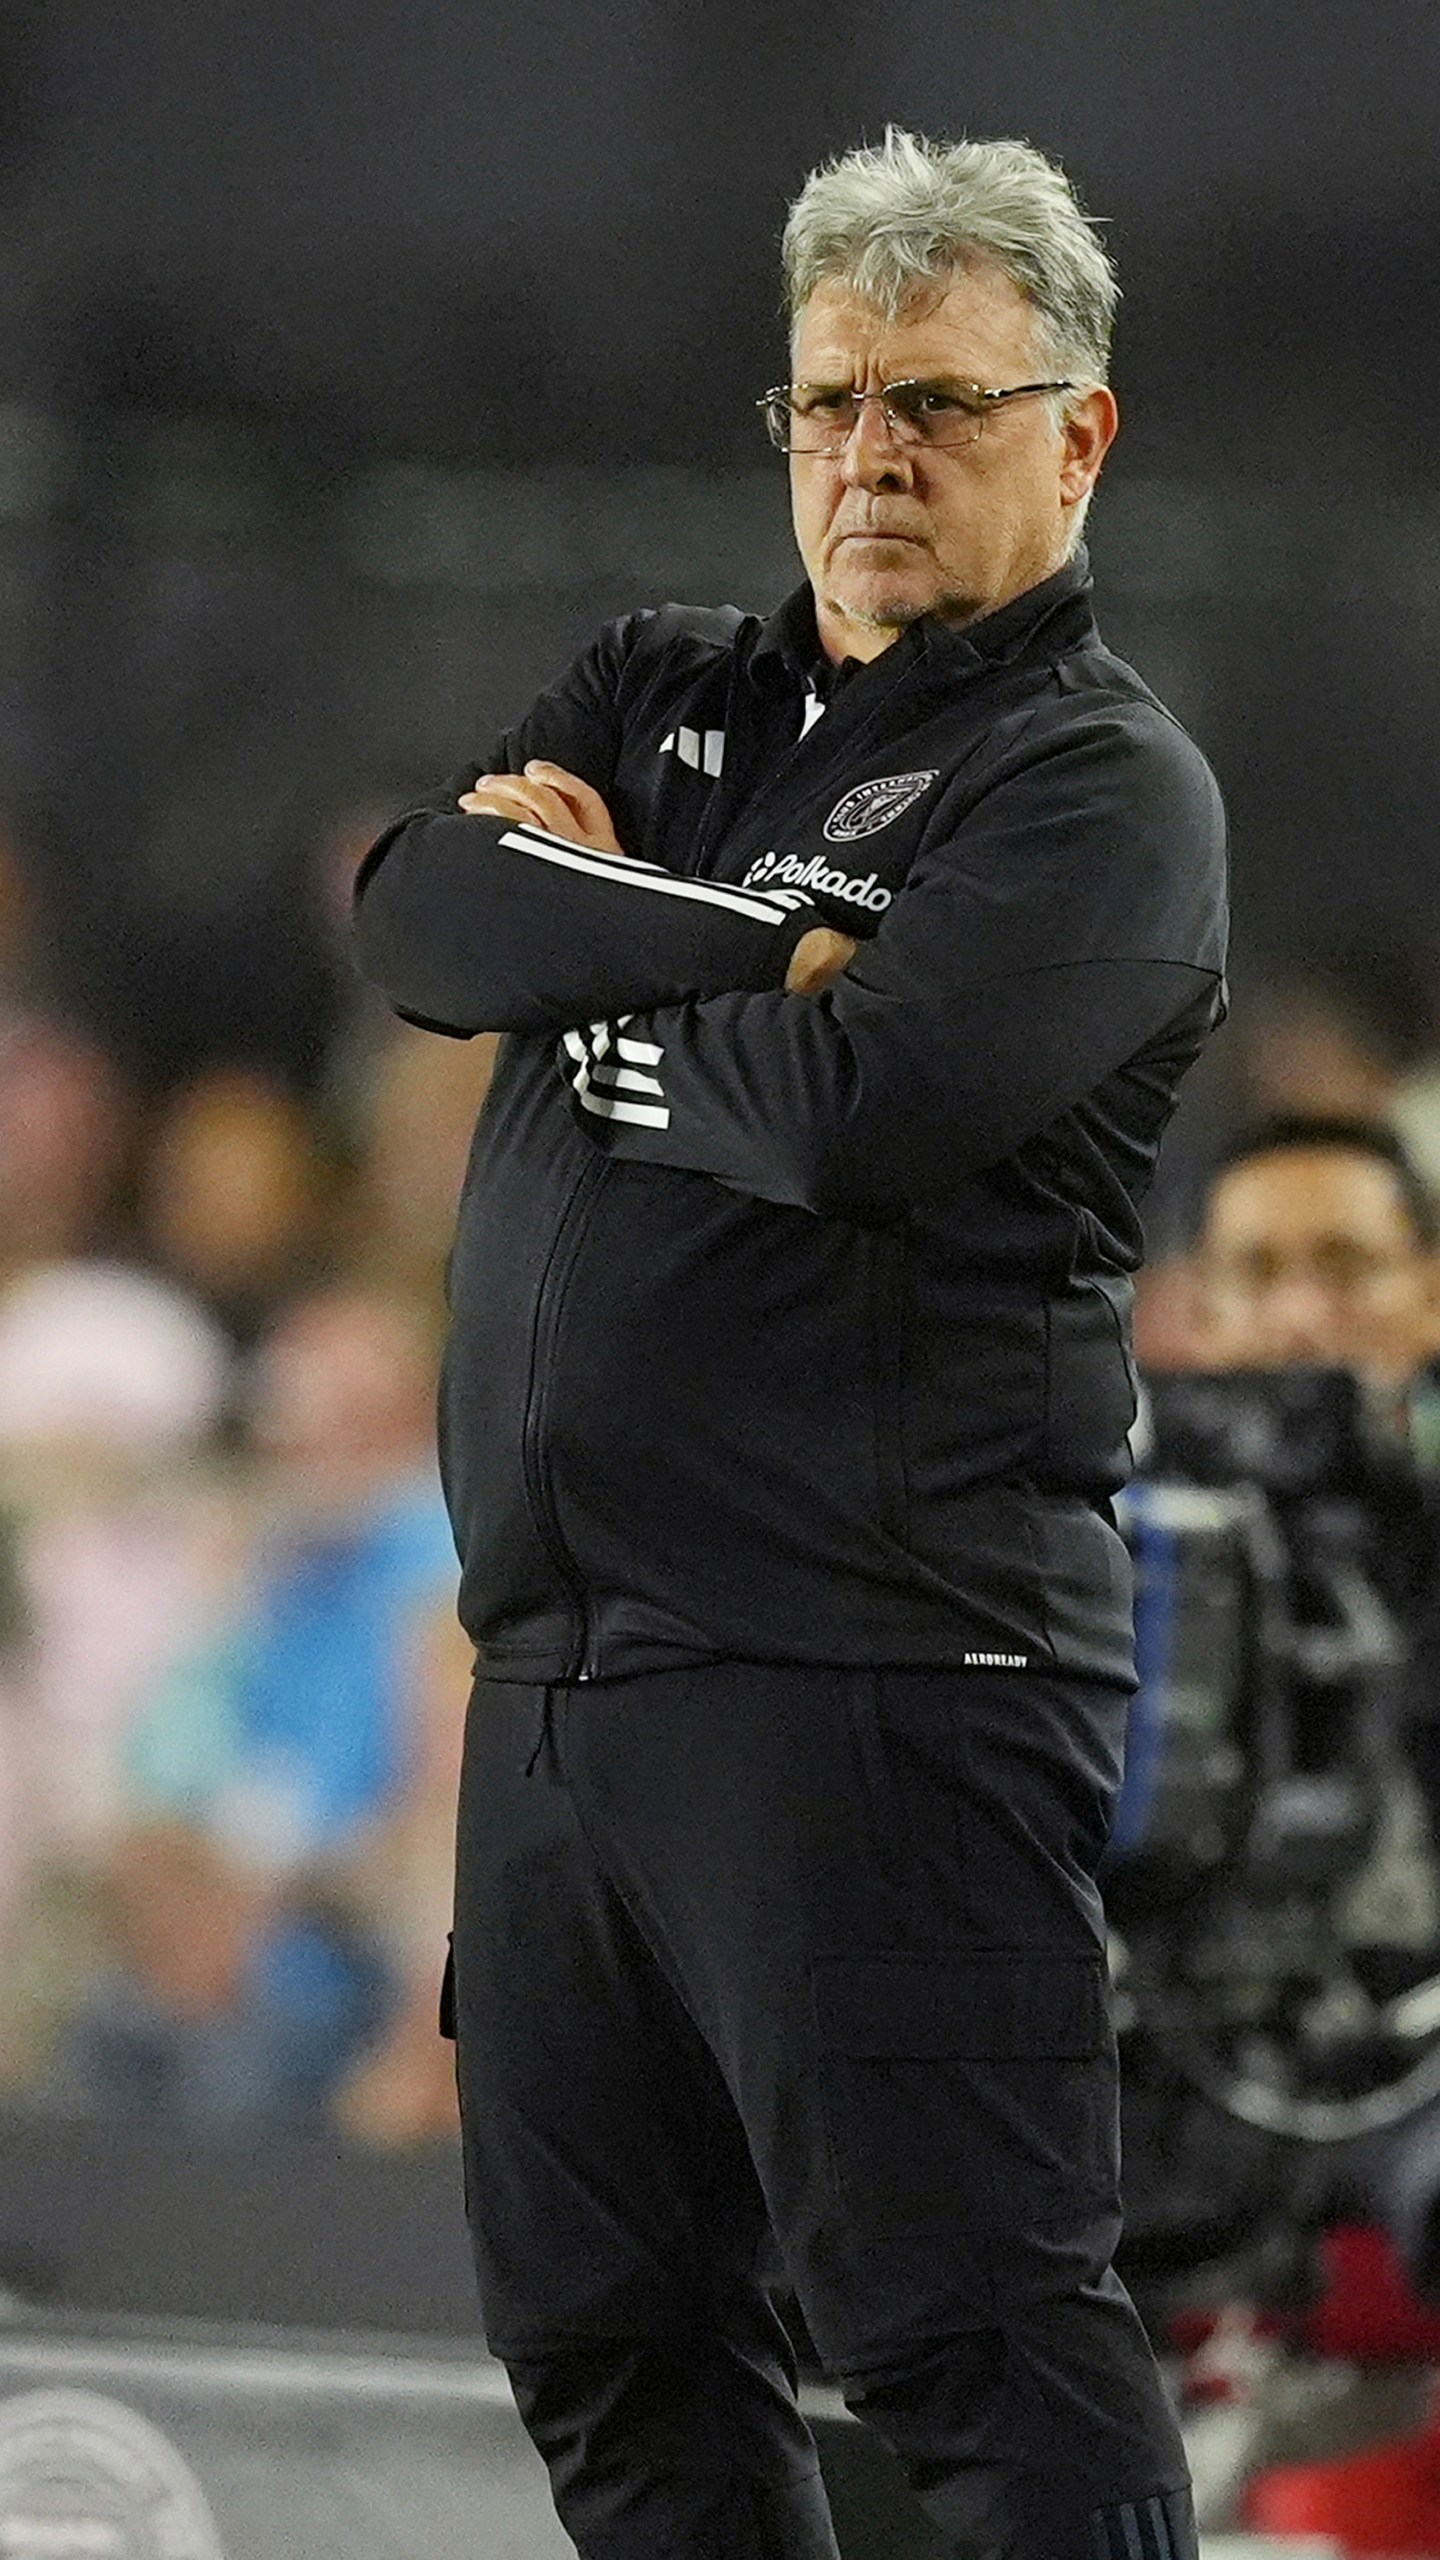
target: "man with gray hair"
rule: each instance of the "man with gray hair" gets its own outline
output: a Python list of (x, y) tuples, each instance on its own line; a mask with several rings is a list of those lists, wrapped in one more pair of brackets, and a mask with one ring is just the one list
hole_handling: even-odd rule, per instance
[(834, 2539), (763, 2269), (772, 2233), (827, 2368), (898, 2454), (950, 2550), (971, 2560), (1187, 2560), (1195, 2546), (1183, 2450), (1143, 2333), (1111, 2263), (1118, 2233), (1114, 2060), (1096, 1872), (1116, 1791), (1133, 1670), (1127, 1563), (1111, 1514), (1134, 1410), (1127, 1318), (1142, 1196), (1178, 1083), (1221, 1010), (1223, 819), (1203, 758), (1095, 629), (1079, 528), (1117, 420), (1106, 374), (1114, 276), (1062, 172), (1020, 142), (932, 144), (895, 131), (813, 175), (790, 214), (791, 375), (757, 404), (788, 465), (804, 584), (770, 617), (669, 605), (613, 624), (485, 760), (381, 837), (358, 882), (358, 954), (401, 1012), (444, 1032), (506, 1032), (458, 1218), (441, 1443), (478, 1665), (462, 1778), (450, 2009), (457, 2032), (468, 2208), (487, 2326), (584, 2560), (834, 2560)]

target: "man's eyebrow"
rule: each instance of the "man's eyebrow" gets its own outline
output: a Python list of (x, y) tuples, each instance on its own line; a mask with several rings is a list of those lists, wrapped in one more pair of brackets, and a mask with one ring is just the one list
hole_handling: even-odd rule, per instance
[[(972, 388), (982, 379), (978, 374), (962, 371), (952, 366), (937, 366), (932, 368), (915, 368), (902, 372), (887, 373), (884, 378), (886, 383), (892, 385), (913, 383), (925, 387), (951, 387)], [(808, 374), (794, 377), (792, 387), (811, 389), (850, 389), (854, 387), (852, 378), (835, 375)]]
[[(948, 366), (887, 373), (884, 378), (886, 385), (915, 384), (928, 388), (973, 387), (979, 380), (978, 376)], [(791, 388), (813, 390), (852, 390), (855, 386), (853, 366), (849, 374), (831, 373), (809, 373), (792, 377)]]

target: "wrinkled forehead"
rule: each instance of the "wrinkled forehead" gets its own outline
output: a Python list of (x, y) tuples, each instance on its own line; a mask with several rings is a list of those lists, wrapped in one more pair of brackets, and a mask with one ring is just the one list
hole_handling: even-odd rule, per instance
[(947, 374), (984, 382), (1006, 378), (1006, 369), (1034, 357), (1037, 314), (1011, 278), (991, 262), (977, 261), (969, 268), (933, 279), (895, 310), (866, 297), (841, 278), (821, 282), (799, 314), (792, 339), (792, 364), (796, 380), (846, 380), (869, 372), (886, 379)]

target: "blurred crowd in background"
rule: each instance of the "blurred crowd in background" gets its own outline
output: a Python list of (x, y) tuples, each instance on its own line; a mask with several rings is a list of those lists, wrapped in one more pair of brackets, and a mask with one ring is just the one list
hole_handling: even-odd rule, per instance
[(434, 1039), (394, 1022), (349, 975), (338, 933), (346, 880), (374, 822), (317, 848), (316, 915), (335, 927), (333, 1035), (307, 1087), (251, 1057), (146, 1087), (55, 992), (31, 876), (9, 847), (0, 876), (0, 2092), (154, 2120), (198, 2135), (259, 2136), (333, 2118), (358, 2136), (392, 2144), (448, 2133), (454, 2118), (448, 2051), (435, 2036), (435, 1993), (446, 1923), (454, 1788), (471, 1663), (453, 1608), (458, 1570), (434, 1470), (433, 1407), (448, 1232), (492, 1046)]

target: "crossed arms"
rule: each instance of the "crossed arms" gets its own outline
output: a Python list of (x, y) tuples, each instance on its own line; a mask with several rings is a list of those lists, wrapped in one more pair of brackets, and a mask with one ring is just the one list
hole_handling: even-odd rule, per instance
[(811, 902), (676, 874), (623, 854), (602, 794), (582, 778), (555, 764), (531, 758), (521, 774), (483, 775), (446, 810), (418, 811), (397, 822), (369, 853), (357, 879), (354, 936), (358, 963), (409, 1019), (463, 1036), (479, 1031), (564, 1031), (577, 1023), (722, 992), (783, 987), (799, 994), (826, 982), (854, 951), (848, 938), (817, 924)]
[[(952, 838), (923, 853), (877, 934), (858, 951), (792, 898), (670, 873), (624, 857), (601, 793), (558, 765), (527, 757), (520, 772), (484, 776), (444, 806), (400, 821), (367, 858), (357, 889), (357, 957), (401, 1011), (438, 1029), (552, 1032), (586, 1134), (611, 1154), (704, 1173), (771, 1201), (870, 1221), (901, 1214), (1012, 1153), (1123, 1070), (1171, 1086), (1219, 1012), (1223, 823), (1209, 769), (1172, 722), (1130, 706), (1098, 709), (1003, 766)], [(600, 1107), (603, 1062), (618, 1044), (618, 1015), (644, 1100)]]

